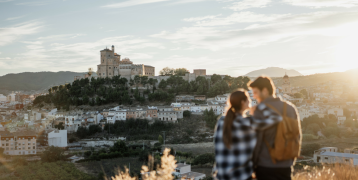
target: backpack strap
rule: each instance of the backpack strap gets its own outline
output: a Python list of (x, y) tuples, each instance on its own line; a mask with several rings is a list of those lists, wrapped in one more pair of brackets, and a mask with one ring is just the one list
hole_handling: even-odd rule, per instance
[(281, 115), (281, 113), (273, 106), (267, 103), (265, 103), (265, 105), (274, 111), (279, 115)]

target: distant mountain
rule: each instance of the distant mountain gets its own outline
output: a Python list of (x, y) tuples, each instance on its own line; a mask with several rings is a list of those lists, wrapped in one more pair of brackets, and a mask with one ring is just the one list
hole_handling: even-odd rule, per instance
[(75, 76), (83, 76), (84, 73), (80, 73), (67, 71), (62, 71), (58, 72), (27, 72), (16, 74), (9, 74), (2, 76), (0, 76), (0, 90), (15, 91), (28, 91), (35, 90), (33, 91), (43, 90), (50, 87), (54, 85), (63, 84), (66, 82), (73, 82)]
[(297, 71), (292, 69), (290, 70), (282, 68), (276, 67), (269, 67), (269, 68), (257, 70), (251, 72), (245, 75), (246, 76), (253, 77), (257, 77), (263, 75), (265, 75), (271, 77), (283, 77), (287, 72), (287, 75), (291, 77), (296, 76), (302, 76), (302, 74)]

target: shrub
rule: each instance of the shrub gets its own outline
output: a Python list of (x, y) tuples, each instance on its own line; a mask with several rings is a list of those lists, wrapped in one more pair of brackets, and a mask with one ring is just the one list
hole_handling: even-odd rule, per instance
[(196, 157), (193, 161), (193, 165), (203, 164), (210, 163), (214, 163), (215, 159), (215, 155), (210, 153), (205, 153), (207, 154), (202, 154)]
[(313, 144), (308, 144), (302, 145), (301, 150), (301, 154), (303, 155), (312, 156), (315, 150), (317, 150), (321, 148), (321, 145), (317, 143), (311, 143)]
[(188, 118), (192, 117), (191, 116), (191, 112), (187, 110), (186, 109), (183, 113), (183, 117)]
[(65, 159), (64, 154), (64, 150), (62, 148), (51, 146), (47, 147), (46, 149), (41, 156), (41, 160), (44, 162), (53, 162), (61, 160), (63, 160)]
[(302, 136), (302, 140), (305, 141), (315, 140), (319, 138), (318, 137), (313, 135), (314, 134), (303, 134)]

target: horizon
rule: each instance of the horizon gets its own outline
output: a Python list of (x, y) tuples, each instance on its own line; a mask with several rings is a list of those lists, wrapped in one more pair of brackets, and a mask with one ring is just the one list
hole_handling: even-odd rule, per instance
[(174, 1), (166, 0), (145, 1), (141, 0), (113, 1), (78, 1), (74, 2), (55, 0), (40, 2), (8, 0), (0, 0), (1, 19), (0, 34), (0, 76), (12, 73), (26, 72), (51, 71), (55, 72), (62, 71), (84, 72), (90, 67), (96, 70), (100, 60), (100, 50), (114, 45), (118, 54), (123, 58), (128, 57), (136, 64), (153, 65), (156, 69), (156, 75), (163, 67), (195, 69), (206, 69), (208, 74), (229, 74), (233, 76), (243, 75), (255, 70), (262, 69), (273, 66), (288, 69), (293, 69), (304, 75), (320, 73), (339, 72), (357, 68), (358, 64), (355, 60), (358, 55), (354, 48), (358, 45), (358, 36), (354, 33), (358, 31), (358, 3), (347, 0), (335, 1), (316, 1), (312, 2), (292, 0), (283, 0), (278, 2), (269, 0), (260, 1), (250, 0), (237, 1), (231, 0), (178, 0)]
[[(55, 73), (64, 72), (81, 73), (88, 73), (88, 71), (86, 72), (81, 72), (69, 71), (65, 71), (59, 70), (61, 71), (41, 71), (33, 72), (27, 71), (15, 73), (10, 73), (2, 75), (0, 75), (0, 77), (2, 77), (8, 75), (14, 74), (29, 73), (33, 73), (48, 72)], [(307, 76), (321, 74), (338, 73), (342, 73), (353, 70), (356, 68), (352, 68), (354, 69), (349, 69), (345, 71), (327, 72), (320, 73), (308, 74), (303, 74), (298, 71), (294, 69), (284, 69), (289, 71), (293, 70), (301, 74), (300, 76)], [(270, 68), (282, 68), (280, 67), (266, 67), (268, 68), (254, 70), (245, 74), (243, 75), (237, 75), (240, 76), (247, 76), (247, 75), (249, 73), (254, 72), (252, 71), (262, 70)], [(229, 75), (230, 77), (230, 74), (217, 74), (220, 75)], [(281, 76), (274, 77), (276, 76), (272, 76), (272, 78), (278, 78)], [(249, 76), (247, 77), (257, 77), (255, 76)], [(293, 77), (299, 77), (297, 76), (290, 76)], [(214, 73), (212, 74), (216, 74), (218, 73)], [(266, 74), (261, 74), (264, 75)], [(95, 71), (94, 73), (96, 73)]]

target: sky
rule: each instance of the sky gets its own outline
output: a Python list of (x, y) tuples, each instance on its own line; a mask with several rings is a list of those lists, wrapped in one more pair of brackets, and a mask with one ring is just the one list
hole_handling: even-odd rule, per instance
[(258, 69), (270, 67), (280, 67), (288, 69), (294, 69), (305, 75), (319, 73), (343, 71), (358, 67), (358, 0), (100, 0), (0, 0), (0, 76), (11, 73), (49, 71), (65, 71), (86, 72), (90, 67), (96, 70), (100, 60), (100, 50), (114, 45), (116, 53), (129, 58), (136, 64), (142, 64), (155, 66), (157, 74), (164, 67), (193, 69), (206, 69), (208, 74), (225, 74), (233, 76), (239, 76)]

